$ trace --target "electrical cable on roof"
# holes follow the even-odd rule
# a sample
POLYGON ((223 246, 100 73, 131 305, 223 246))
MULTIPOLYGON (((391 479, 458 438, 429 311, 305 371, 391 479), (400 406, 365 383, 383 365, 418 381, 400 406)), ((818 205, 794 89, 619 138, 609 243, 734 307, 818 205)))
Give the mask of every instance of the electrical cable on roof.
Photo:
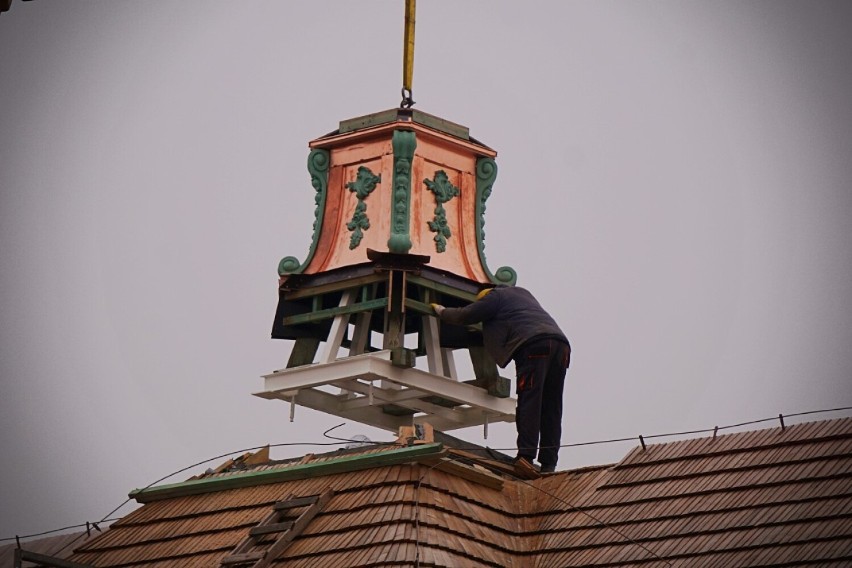
MULTIPOLYGON (((735 428, 778 420, 778 415, 773 417, 706 429, 644 436, 644 438, 658 438, 692 434, 717 432, 721 430, 735 428)), ((327 433, 346 424, 342 423, 325 431, 322 435, 337 442, 293 442, 268 444, 269 447, 306 446, 338 446, 348 443, 357 442, 368 443, 362 440, 356 440, 331 436, 327 433)), ((173 476, 211 461, 224 458, 236 454, 259 450, 268 446, 264 445, 229 452, 213 457, 175 471, 145 486, 142 491, 173 476)), ((0 542, 13 541, 20 538, 26 539, 86 526, 85 522, 80 524, 31 534, 0 538, 0 542)), ((632 436, 621 438, 565 444, 559 448, 577 447, 629 441, 635 441, 638 437, 632 436)), ((815 410, 781 415, 788 418, 809 415, 852 410, 852 406, 845 406, 836 408, 815 410)), ((98 523, 112 522, 121 518, 110 518, 132 499, 128 498, 99 521, 98 523)), ((404 446, 394 441, 386 442, 370 441, 371 445, 404 446)), ((459 450, 482 450, 482 446, 456 447, 459 450)), ((512 451, 518 448, 485 448, 496 451, 512 451)), ((67 545, 54 554, 66 549, 67 545)))
MULTIPOLYGON (((647 435, 642 435, 643 439, 650 439, 708 433, 719 433, 717 431, 779 420, 778 416, 723 426, 716 426, 712 428, 647 435)), ((607 444, 620 442, 637 441, 639 436, 626 437, 592 441, 563 444, 558 448, 565 448, 607 444)), ((803 412, 781 415, 788 418, 816 414, 832 412, 852 410, 852 406, 815 410, 803 412)), ((348 442, 358 442, 358 440, 335 437, 327 434, 333 430, 346 424, 342 423, 326 430, 323 434, 326 438, 348 442)), ((460 446, 454 448, 460 450, 477 450, 484 449, 480 446, 460 446)), ((504 448, 487 448, 496 451, 516 451, 518 447, 506 447, 504 448)), ((374 444, 395 444, 395 442, 370 442, 374 444)), ((523 448, 527 449, 539 449, 537 448, 523 448)))
POLYGON ((329 439, 340 441, 342 443, 356 443, 364 445, 404 445, 394 441, 388 442, 356 439, 352 438, 342 438, 329 435, 329 432, 347 424, 344 422, 330 428, 323 432, 323 436, 329 439))
POLYGON ((0 541, 5 541, 14 540, 22 538, 31 538, 40 536, 44 536, 55 533, 77 528, 83 528, 89 526, 95 526, 93 524, 110 523, 120 519, 122 517, 115 517, 113 518, 107 518, 97 522, 97 523, 86 522, 45 531, 39 533, 35 533, 27 535, 19 535, 15 537, 9 537, 0 539, 0 541))
MULTIPOLYGON (((343 442, 289 442, 285 443, 269 444, 225 453, 204 460, 177 470, 152 482, 141 489, 141 492, 173 476, 209 462, 227 457, 236 454, 241 454, 252 451, 256 451, 267 447, 308 446, 338 446, 343 444, 343 442)), ((110 522, 119 519, 110 519, 111 516, 122 508, 133 499, 127 498, 119 505, 94 524, 110 522)), ((78 541, 86 533, 82 533, 55 551, 50 553, 49 556, 56 556, 78 541)), ((58 532, 65 529, 56 529, 56 530, 28 535, 2 538, 0 542, 22 538, 29 538, 46 534, 53 532, 58 532)), ((73 528, 84 527, 91 523, 88 522, 65 528, 73 528)), ((390 445, 397 445, 392 443, 390 445)))
POLYGON ((532 488, 537 490, 566 505, 573 510, 588 517, 605 528, 609 529, 623 538, 642 549, 660 561, 669 566, 674 566, 671 562, 661 557, 646 546, 631 538, 619 530, 600 519, 576 506, 564 499, 546 490, 536 486, 521 478, 510 474, 506 474, 512 477, 517 481, 532 488))
MULTIPOLYGON (((852 410, 852 406, 809 411, 789 414, 783 414, 767 418, 735 424, 704 429, 657 434, 647 435, 642 436, 645 440, 659 438, 718 432, 720 430, 736 428, 751 425, 768 422, 778 421, 780 417, 788 418, 823 413, 852 410)), ((558 446, 560 448, 565 448, 607 444, 611 443, 632 441, 634 442, 638 440, 638 436, 626 437, 592 441, 571 443, 558 446)), ((503 448, 489 448, 496 451, 513 451, 519 449, 516 447, 507 447, 503 448)), ((471 450, 482 449, 482 446, 471 446, 469 447, 460 447, 454 448, 461 450, 471 450)), ((539 448, 523 448, 536 450, 539 448)))
POLYGON ((419 531, 420 525, 419 520, 420 503, 419 498, 420 488, 427 475, 442 462, 440 460, 428 468, 419 479, 415 487, 415 504, 414 515, 415 537, 415 568, 419 568, 420 564, 420 540, 419 531))

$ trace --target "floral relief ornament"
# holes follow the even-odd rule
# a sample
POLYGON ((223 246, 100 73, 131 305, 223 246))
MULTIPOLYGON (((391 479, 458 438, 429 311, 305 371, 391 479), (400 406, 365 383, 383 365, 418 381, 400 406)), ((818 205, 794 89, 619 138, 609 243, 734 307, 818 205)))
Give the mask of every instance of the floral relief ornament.
POLYGON ((377 184, 381 182, 381 176, 373 174, 371 170, 364 166, 359 166, 355 181, 349 182, 345 185, 348 189, 356 194, 358 201, 352 219, 347 225, 348 230, 352 232, 349 248, 354 249, 359 245, 363 237, 363 232, 369 229, 370 225, 367 213, 367 205, 365 201, 367 197, 375 188, 377 184))
POLYGON ((436 204, 433 220, 428 222, 429 229, 436 234, 434 238, 437 252, 441 253, 446 251, 447 239, 451 237, 451 231, 448 225, 445 211, 443 204, 450 201, 454 197, 459 195, 459 189, 451 184, 447 175, 442 169, 435 173, 433 180, 423 180, 427 187, 435 196, 436 204))

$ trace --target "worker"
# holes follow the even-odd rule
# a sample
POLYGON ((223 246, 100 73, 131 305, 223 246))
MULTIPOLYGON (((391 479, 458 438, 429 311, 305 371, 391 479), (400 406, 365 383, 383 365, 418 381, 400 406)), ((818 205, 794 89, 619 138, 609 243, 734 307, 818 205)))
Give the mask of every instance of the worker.
POLYGON ((469 325, 481 322, 484 347, 500 367, 504 368, 511 359, 515 361, 517 382, 516 387, 517 401, 516 418, 518 454, 515 459, 515 468, 524 471, 534 470, 533 462, 537 453, 541 472, 555 472, 561 438, 561 424, 564 380, 570 361, 571 348, 568 340, 557 324, 528 290, 520 287, 499 286, 482 290, 473 303, 461 308, 447 308, 438 304, 432 304, 432 308, 442 322, 458 325, 469 325))

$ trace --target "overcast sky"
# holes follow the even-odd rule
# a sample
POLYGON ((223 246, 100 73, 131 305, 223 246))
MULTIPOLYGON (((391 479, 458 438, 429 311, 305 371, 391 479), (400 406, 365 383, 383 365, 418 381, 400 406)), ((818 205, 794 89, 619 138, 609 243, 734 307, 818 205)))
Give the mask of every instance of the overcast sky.
MULTIPOLYGON (((277 262, 287 254, 303 259, 310 245, 314 192, 305 166, 308 141, 336 129, 339 121, 399 105, 404 2, 146 1, 113 0, 16 2, 0 19, 0 440, 4 460, 0 482, 0 538, 97 520, 123 501, 129 491, 199 460, 267 443, 325 441, 321 433, 341 420, 300 407, 289 424, 287 404, 250 396, 262 387, 260 375, 284 366, 291 345, 268 339, 277 299, 277 262)), ((468 126, 473 136, 498 151, 499 175, 487 208, 487 255, 492 269, 509 264, 559 321, 575 348, 566 386, 565 443, 698 429, 852 404, 852 10, 850 2, 533 2, 419 2, 414 80, 416 108, 468 126)), ((616 462, 632 447, 633 442, 562 450, 560 468, 616 462)), ((500 424, 483 441, 481 428, 455 432, 470 441, 508 449, 515 443, 514 424, 500 424)), ((390 440, 390 434, 350 422, 338 434, 390 440)), ((279 458, 323 449, 305 446, 272 452, 279 458)))

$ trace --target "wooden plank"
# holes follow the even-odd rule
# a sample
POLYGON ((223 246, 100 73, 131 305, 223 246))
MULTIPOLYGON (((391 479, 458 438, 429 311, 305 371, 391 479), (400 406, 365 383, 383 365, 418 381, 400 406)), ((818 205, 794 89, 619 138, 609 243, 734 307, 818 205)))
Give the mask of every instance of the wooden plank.
MULTIPOLYGON (((338 350, 340 349, 343 338, 348 326, 349 318, 348 314, 336 315, 332 324, 322 352, 319 359, 319 363, 328 363, 337 359, 338 350)), ((349 289, 343 293, 339 302, 339 307, 342 308, 353 306, 355 300, 357 291, 353 289, 349 289)))
POLYGON ((477 386, 485 387, 498 379, 499 375, 496 362, 487 352, 483 346, 472 346, 468 348, 476 380, 477 386))
MULTIPOLYGON (((243 538, 243 540, 231 551, 231 555, 229 557, 239 556, 245 554, 255 546, 256 542, 255 538, 249 534, 243 538)), ((257 526, 261 526, 278 521, 279 513, 275 511, 271 511, 257 526)))
POLYGON ((475 301, 476 297, 476 292, 473 293, 460 290, 451 286, 430 280, 423 277, 411 274, 413 275, 409 275, 409 283, 429 289, 440 293, 449 296, 469 301, 475 301))
POLYGON ((369 347, 370 329, 370 325, 372 314, 371 310, 357 314, 353 336, 350 343, 349 352, 350 356, 366 353, 369 347))
POLYGON ((250 529, 249 534, 253 537, 276 533, 284 532, 290 530, 293 526, 294 522, 290 521, 282 522, 259 526, 254 527, 250 529))
POLYGON ((445 348, 441 349, 445 372, 448 377, 455 380, 458 380, 458 375, 455 363, 453 349, 445 348))
POLYGON ((282 535, 268 550, 264 559, 258 561, 252 568, 264 568, 269 565, 271 561, 277 559, 284 550, 291 544, 293 540, 299 536, 313 519, 322 509, 330 499, 333 494, 333 489, 327 489, 295 522, 292 529, 282 535))
POLYGON ((285 501, 279 501, 274 504, 273 508, 278 511, 311 505, 315 504, 319 500, 319 495, 312 495, 314 496, 309 496, 292 499, 285 501))
POLYGON ((405 272, 401 271, 392 271, 390 274, 389 291, 387 302, 387 311, 385 314, 383 345, 383 349, 393 349, 397 347, 404 347, 405 311, 405 272))
POLYGON ((374 354, 362 355, 341 359, 325 365, 315 365, 281 371, 274 374, 265 376, 265 391, 255 395, 269 398, 283 398, 288 401, 292 392, 301 389, 332 384, 339 380, 358 378, 368 380, 379 379, 413 388, 478 407, 491 413, 514 415, 515 406, 512 400, 492 396, 482 389, 432 374, 420 369, 394 367, 388 359, 389 353, 385 351, 374 354))
MULTIPOLYGON (((457 462, 449 458, 441 458, 438 460, 421 460, 422 464, 433 466, 437 469, 497 491, 501 491, 503 487, 504 483, 503 479, 489 472, 457 462)), ((514 475, 514 470, 510 467, 510 472, 514 475)))
POLYGON ((496 363, 493 358, 489 355, 483 346, 472 346, 468 348, 476 379, 472 384, 485 389, 490 395, 502 398, 506 398, 510 396, 510 381, 500 376, 496 363))
POLYGON ((436 317, 432 316, 426 316, 421 318, 422 322, 422 338, 425 345, 428 369, 430 373, 446 376, 444 365, 444 359, 441 350, 439 338, 438 321, 436 317))
POLYGON ((220 566, 225 566, 243 564, 260 561, 264 558, 265 554, 262 552, 253 552, 251 553, 233 554, 224 558, 220 562, 220 566))
POLYGON ((405 307, 413 310, 420 313, 434 316, 434 312, 430 305, 426 303, 416 300, 409 298, 405 298, 405 307))
POLYGON ((358 287, 383 281, 387 279, 386 274, 378 273, 349 279, 345 279, 335 282, 313 286, 307 286, 304 288, 291 291, 286 293, 285 299, 290 300, 311 297, 358 287))
POLYGON ((316 355, 321 340, 318 338, 306 337, 296 339, 287 364, 287 368, 291 368, 299 366, 311 364, 316 355))
POLYGON ((388 302, 387 298, 379 298, 365 302, 359 302, 349 306, 330 308, 313 312, 306 314, 302 314, 286 317, 283 320, 284 326, 318 322, 341 315, 356 313, 368 310, 380 309, 386 307, 388 302))

